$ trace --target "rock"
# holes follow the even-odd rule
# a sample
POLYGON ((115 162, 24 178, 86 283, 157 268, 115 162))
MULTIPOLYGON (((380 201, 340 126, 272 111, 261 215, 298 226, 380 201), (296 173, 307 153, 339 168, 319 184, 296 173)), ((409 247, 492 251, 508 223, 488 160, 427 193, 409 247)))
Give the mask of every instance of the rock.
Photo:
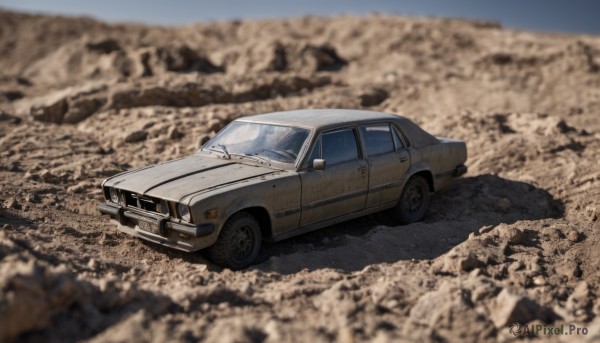
POLYGON ((0 96, 10 102, 13 101, 21 99, 26 96, 25 95, 24 93, 18 90, 6 90, 8 91, 4 91, 0 92, 0 96))
POLYGON ((380 88, 372 88, 360 95, 361 106, 365 107, 376 106, 380 104, 384 101, 389 97, 389 93, 385 90, 380 88))
POLYGON ((562 317, 564 321, 579 322, 588 322, 595 311, 592 307, 593 304, 591 295, 589 285, 586 281, 581 281, 575 288, 568 298, 563 307, 558 305, 554 306, 554 311, 562 317))
POLYGON ((155 126, 156 124, 156 122, 154 121, 150 121, 146 123, 142 126, 142 130, 146 130, 151 128, 155 126))
POLYGON ((581 275, 581 271, 577 262, 573 261, 564 261, 556 266, 555 268, 556 272, 562 275, 564 275, 570 278, 574 278, 582 276, 581 275))
POLYGON ((2 230, 6 231, 8 230, 12 230, 12 228, 13 228, 11 224, 4 224, 2 228, 2 230))
POLYGON ((284 42, 277 40, 263 41, 245 45, 242 51, 232 51, 223 55, 224 62, 227 66, 227 72, 239 75, 243 75, 252 72, 276 72, 289 71, 303 72, 308 74, 321 71, 330 72, 339 71, 348 64, 347 60, 341 57, 333 46, 329 44, 315 44, 304 42, 284 42))
POLYGON ((32 171, 27 171, 24 176, 23 179, 28 180, 33 180, 37 178, 39 176, 32 171))
POLYGON ((198 148, 200 148, 211 139, 211 136, 209 135, 203 135, 199 140, 197 149, 198 148))
POLYGON ((499 293, 494 302, 490 316, 497 329, 509 326, 510 324, 515 323, 524 324, 536 319, 545 321, 550 317, 546 309, 540 307, 539 305, 529 298, 513 294, 506 288, 499 293))
POLYGON ((148 131, 139 130, 129 133, 125 138, 125 142, 130 143, 135 143, 140 142, 146 140, 148 136, 148 131))
POLYGON ((210 132, 218 132, 225 126, 224 121, 219 118, 215 118, 210 120, 207 122, 207 131, 210 132))
POLYGON ((349 63, 346 60, 340 57, 334 47, 328 44, 321 45, 317 46, 318 45, 307 44, 300 50, 301 59, 314 68, 314 71, 338 71, 349 63))
POLYGON ((6 202, 6 207, 9 208, 17 209, 18 210, 22 208, 21 204, 19 204, 17 200, 14 198, 10 199, 6 202))
POLYGON ((44 169, 39 173, 39 177, 40 177, 42 181, 49 183, 55 183, 59 179, 56 175, 52 174, 49 170, 45 169, 44 169))
POLYGON ((591 301, 589 284, 585 281, 581 281, 575 288, 571 294, 568 298, 566 304, 566 309, 574 315, 574 316, 581 317, 585 316, 585 318, 578 318, 580 319, 587 320, 588 311, 590 308, 591 301))
POLYGON ((485 263, 479 259, 477 257, 474 253, 472 254, 470 253, 465 256, 459 258, 458 263, 460 267, 461 270, 467 272, 474 270, 476 268, 484 267, 485 263))
POLYGON ((517 228, 511 227, 502 227, 500 230, 500 237, 504 240, 508 241, 511 244, 519 244, 523 243, 524 239, 524 235, 523 231, 517 228))
POLYGON ((212 61, 202 54, 195 50, 190 48, 186 44, 178 47, 161 47, 156 50, 156 52, 158 59, 164 66, 167 71, 178 72, 190 72, 209 73, 224 72, 224 68, 220 66, 215 65, 212 61))
POLYGON ((35 193, 31 193, 27 195, 26 200, 27 202, 32 203, 39 203, 41 200, 39 196, 35 193))
POLYGON ((428 292, 419 298, 411 309, 407 321, 403 323, 405 336, 411 341, 420 341, 419 333, 424 334, 418 328, 428 327, 436 331, 429 331, 441 341, 453 341, 448 337, 460 337, 459 341, 485 341, 484 337, 489 336, 494 329, 487 321, 480 320, 480 313, 485 309, 476 307, 486 302, 489 297, 496 296, 496 288, 494 284, 483 280, 482 276, 472 276, 463 283, 447 281, 442 283, 437 290, 428 292), (463 320, 453 319, 459 317, 463 320), (471 296, 475 296, 476 301, 471 296))
POLYGON ((97 263, 95 259, 91 258, 88 263, 87 266, 92 269, 95 269, 97 267, 97 263))
POLYGON ((67 100, 63 98, 52 104, 33 107, 30 109, 30 113, 34 120, 44 122, 49 122, 53 123, 58 124, 62 123, 64 116, 68 109, 68 105, 67 100))
POLYGON ((4 342, 11 341, 24 333, 34 330, 42 330, 51 325, 53 315, 67 310, 74 303, 83 300, 87 289, 69 273, 64 266, 53 267, 24 254, 13 254, 4 258, 0 264, 0 286, 3 290, 0 295, 0 341, 4 342))
POLYGON ((491 231, 492 231, 495 226, 491 225, 487 225, 489 226, 484 226, 479 229, 479 233, 482 234, 487 233, 491 231))
POLYGON ((96 42, 89 42, 86 44, 86 48, 91 51, 96 52, 102 54, 108 54, 112 52, 121 50, 119 43, 114 39, 109 38, 96 42))
POLYGON ((82 193, 88 189, 94 187, 94 183, 93 183, 89 181, 82 181, 74 185, 73 185, 67 188, 67 192, 70 193, 82 193))
POLYGON ((581 235, 578 231, 572 230, 568 232, 566 236, 568 240, 574 243, 576 243, 580 241, 581 239, 581 235))
POLYGON ((21 123, 22 121, 22 119, 16 116, 11 115, 1 110, 0 111, 0 122, 6 122, 10 124, 14 124, 17 125, 21 123))
POLYGON ((11 161, 13 162, 8 162, 0 164, 0 170, 4 170, 13 172, 20 171, 19 163, 15 161, 11 161))
POLYGON ((467 241, 451 250, 435 261, 433 265, 434 272, 439 273, 448 273, 457 274, 465 272, 469 272, 477 268, 483 268, 489 265, 494 265, 502 262, 507 258, 504 256, 505 244, 500 244, 492 239, 483 239, 479 236, 467 241))
POLYGON ((170 127, 167 133, 168 137, 173 140, 178 140, 185 136, 184 135, 184 134, 177 130, 178 129, 174 126, 170 127))
POLYGON ((68 111, 64 115, 61 123, 65 123, 74 124, 78 123, 87 118, 98 111, 101 107, 105 105, 108 99, 101 97, 96 98, 85 98, 76 101, 72 101, 69 106, 68 111))
POLYGON ((541 286, 546 285, 547 282, 545 277, 541 275, 538 275, 533 278, 533 284, 536 286, 541 286))

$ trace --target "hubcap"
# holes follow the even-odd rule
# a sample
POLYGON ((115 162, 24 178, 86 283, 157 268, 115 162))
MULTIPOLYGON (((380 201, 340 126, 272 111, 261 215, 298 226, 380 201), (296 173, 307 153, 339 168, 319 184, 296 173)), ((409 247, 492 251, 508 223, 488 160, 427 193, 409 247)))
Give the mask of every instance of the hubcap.
POLYGON ((423 196, 423 191, 420 187, 416 186, 413 185, 408 191, 406 195, 406 200, 405 205, 408 211, 412 213, 413 213, 419 210, 421 206, 423 200, 424 194, 423 196))
POLYGON ((245 259, 250 256, 252 250, 253 244, 253 237, 252 230, 247 226, 240 226, 235 232, 230 242, 230 247, 234 254, 236 260, 240 261, 245 259))

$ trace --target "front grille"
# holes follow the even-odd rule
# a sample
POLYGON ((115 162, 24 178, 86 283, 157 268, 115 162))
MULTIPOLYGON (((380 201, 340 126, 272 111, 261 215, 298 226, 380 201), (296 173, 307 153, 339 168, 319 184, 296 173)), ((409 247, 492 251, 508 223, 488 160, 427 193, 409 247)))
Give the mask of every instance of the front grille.
POLYGON ((142 196, 138 194, 126 191, 120 192, 125 199, 125 203, 127 207, 133 207, 142 209, 147 211, 159 213, 160 205, 160 199, 142 196))
POLYGON ((138 207, 139 207, 145 210, 150 211, 157 212, 156 205, 152 200, 144 199, 138 199, 138 204, 137 202, 138 207))

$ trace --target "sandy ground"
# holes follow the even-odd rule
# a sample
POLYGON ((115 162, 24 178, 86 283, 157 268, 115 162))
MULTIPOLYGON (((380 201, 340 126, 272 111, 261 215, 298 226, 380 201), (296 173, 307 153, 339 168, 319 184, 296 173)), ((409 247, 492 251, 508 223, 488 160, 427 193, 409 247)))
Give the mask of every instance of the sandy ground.
POLYGON ((505 29, 494 23, 384 16, 320 18, 308 17, 286 20, 209 23, 173 28, 106 24, 89 19, 36 16, 0 11, 0 341, 32 342, 143 342, 150 341, 297 342, 424 341, 492 342, 531 338, 542 341, 600 340, 600 248, 600 37, 533 33, 505 29), (371 109, 407 115, 431 133, 466 140, 469 151, 469 173, 449 188, 435 195, 424 222, 399 227, 383 213, 366 217, 264 247, 258 264, 235 273, 210 264, 201 253, 185 254, 121 235, 94 208, 102 199, 98 186, 103 178, 128 169, 192 154, 203 142, 230 121, 241 116, 286 109, 335 107, 371 109), (515 336, 508 329, 514 323, 585 329, 585 335, 515 336))

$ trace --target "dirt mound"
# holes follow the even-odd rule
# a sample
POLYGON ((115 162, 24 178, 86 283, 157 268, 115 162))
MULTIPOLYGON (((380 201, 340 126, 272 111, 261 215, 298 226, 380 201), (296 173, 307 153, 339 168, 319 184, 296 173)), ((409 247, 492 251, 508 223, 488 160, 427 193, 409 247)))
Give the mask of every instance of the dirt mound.
POLYGON ((251 72, 282 72, 289 71, 306 72, 329 71, 331 72, 338 71, 349 63, 338 54, 335 48, 329 44, 315 45, 310 43, 289 41, 287 42, 274 41, 272 42, 262 42, 257 45, 253 42, 238 47, 234 47, 224 52, 218 57, 227 68, 228 73, 241 75, 251 72))
POLYGON ((34 333, 46 330, 56 330, 57 334, 53 339, 73 339, 88 336, 111 324, 117 318, 142 308, 149 313, 160 314, 168 310, 171 302, 165 298, 158 298, 137 289, 134 284, 122 282, 114 276, 86 281, 82 278, 76 277, 71 269, 63 264, 55 266, 47 262, 37 248, 30 248, 29 242, 19 242, 10 238, 12 228, 4 227, 0 234, 0 287, 2 291, 0 297, 0 340, 11 341, 19 337, 33 341, 40 338, 34 333), (77 327, 70 326, 76 321, 77 327), (22 334, 34 332, 28 335, 22 334))
MULTIPOLYGON (((153 341, 439 341, 507 341, 514 338, 508 328, 523 329, 523 324, 587 328, 587 334, 576 337, 594 341, 600 338, 599 267, 600 174, 597 163, 600 152, 600 39, 595 36, 555 35, 505 30, 495 23, 380 15, 205 23, 179 27, 156 27, 128 24, 110 25, 90 19, 32 15, 0 11, 0 290, 0 341, 153 341), (239 273, 217 268, 198 254, 181 253, 137 240, 116 231, 94 208, 101 199, 100 181, 119 172, 191 154, 226 124, 244 115, 301 108, 362 108, 404 114, 434 134, 467 141, 469 173, 448 188, 434 195, 424 222, 399 226, 383 212, 277 243, 265 244, 257 264, 239 273)), ((562 339, 538 336, 533 340, 562 339)))

